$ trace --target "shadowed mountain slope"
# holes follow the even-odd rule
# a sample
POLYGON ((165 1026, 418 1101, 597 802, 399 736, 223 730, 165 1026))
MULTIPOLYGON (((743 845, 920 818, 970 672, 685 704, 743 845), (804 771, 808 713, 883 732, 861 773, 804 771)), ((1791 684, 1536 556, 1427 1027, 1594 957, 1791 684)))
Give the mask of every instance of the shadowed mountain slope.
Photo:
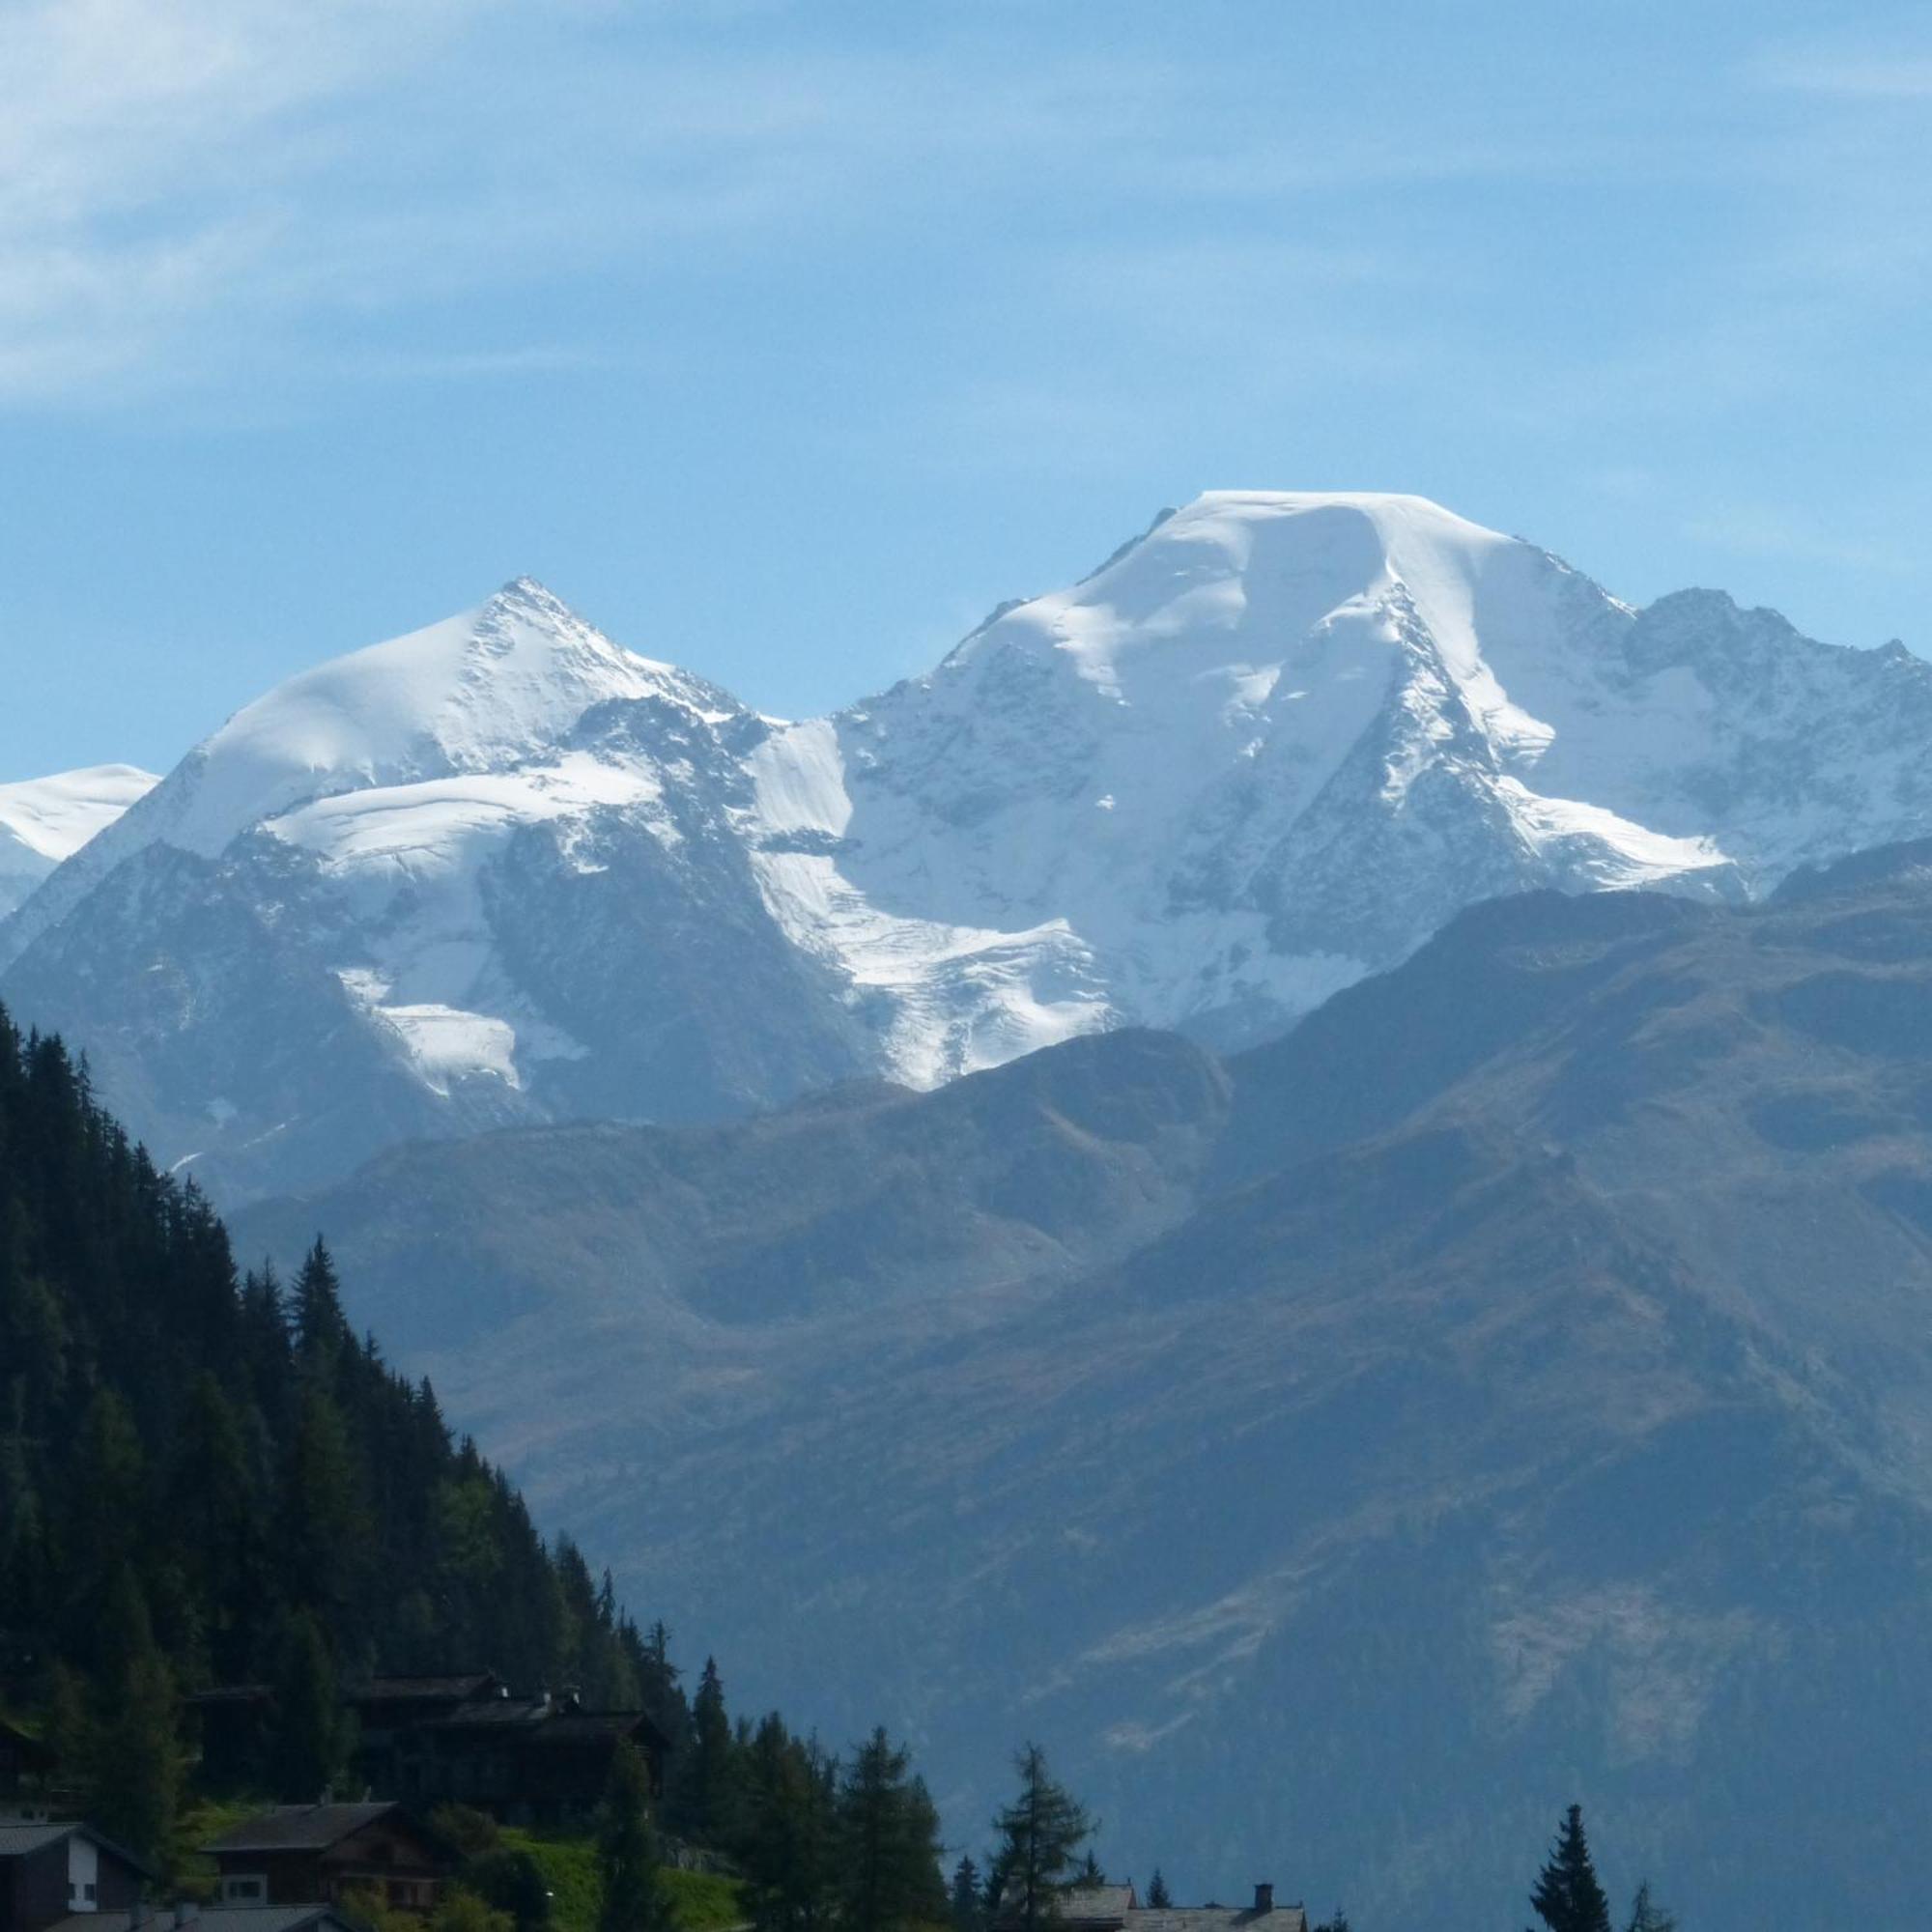
POLYGON ((870 1089, 724 1131, 546 1130, 395 1152, 330 1194, 241 1217, 243 1243, 286 1248, 326 1225, 385 1328, 462 1338, 420 1355, 449 1405, 560 1520, 624 1555, 628 1577, 753 1660, 748 1701, 814 1687, 832 1731, 879 1707, 919 1738, 955 1820, 972 1830, 1010 1741, 1040 1735, 1108 1821, 1108 1842, 1202 1888, 1264 1864, 1380 1923, 1505 1923, 1556 1804, 1584 1801, 1620 1886, 1649 1866, 1696 1923, 1728 1932, 1826 1891, 1849 1918, 1904 1924, 1932 1878, 1932 1854, 1900 1794, 1923 1782, 1932 1685, 1932 851, 1903 846, 1799 879, 1750 910, 1635 895, 1533 895, 1474 908, 1399 969, 1342 993, 1284 1039, 1218 1066, 1181 1041, 1129 1033, 1078 1041, 922 1097, 870 1089))

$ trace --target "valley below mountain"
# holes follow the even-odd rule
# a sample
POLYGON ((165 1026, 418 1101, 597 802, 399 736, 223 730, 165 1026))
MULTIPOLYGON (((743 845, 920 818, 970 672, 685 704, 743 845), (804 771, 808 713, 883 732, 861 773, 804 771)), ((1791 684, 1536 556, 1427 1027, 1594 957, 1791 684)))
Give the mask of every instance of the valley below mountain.
POLYGON ((1694 1923, 1742 1929, 1834 1874, 1834 1912, 1900 1923, 1932 1874, 1905 1792, 1922 1780, 1932 1676, 1923 1614, 1932 1525, 1932 848, 1906 845, 1798 875, 1759 905, 1654 894, 1528 895, 1472 908, 1402 965, 1338 994, 1281 1039, 1222 1059, 1181 1037, 1126 1030, 1075 1040, 925 1094, 862 1084, 736 1125, 532 1127, 391 1151, 327 1192, 242 1214, 241 1249, 289 1255, 327 1228, 362 1315, 519 1476, 546 1516, 617 1557, 625 1589, 717 1641, 744 1705, 784 1696, 838 1736, 875 1711, 914 1737, 956 1829, 979 1829, 988 1767, 1017 1736, 1046 1739, 1108 1827, 1196 1889, 1251 1865, 1349 1902, 1364 1922, 1498 1922, 1520 1908, 1521 1848, 1567 1797, 1615 1820, 1624 1858, 1662 1874, 1694 1923))
POLYGON ((1166 516, 1072 587, 1001 608, 927 674, 818 721, 773 720, 690 671, 629 652, 526 578, 458 616, 318 667, 247 704, 164 777, 81 773, 0 790, 0 1000, 86 1051, 93 1092, 230 1216, 244 1260, 336 1243, 354 1317, 522 1482, 541 1517, 612 1558, 625 1595, 719 1647, 739 1711, 781 1702, 841 1740, 880 1717, 912 1740, 959 1835, 979 1833, 1007 1750, 1037 1736, 1126 1845, 1198 1893, 1265 1871, 1378 1922, 1505 1923, 1552 1811, 1579 1799, 1702 1927, 1740 1932, 1836 1874, 1837 1909, 1877 1924, 1918 1908, 1932 1862, 1895 1797, 1922 1781, 1932 1686, 1923 1612, 1932 1544, 1932 668, 1901 648, 1836 649, 1707 589, 1631 608, 1549 553, 1413 497, 1220 491, 1166 516))

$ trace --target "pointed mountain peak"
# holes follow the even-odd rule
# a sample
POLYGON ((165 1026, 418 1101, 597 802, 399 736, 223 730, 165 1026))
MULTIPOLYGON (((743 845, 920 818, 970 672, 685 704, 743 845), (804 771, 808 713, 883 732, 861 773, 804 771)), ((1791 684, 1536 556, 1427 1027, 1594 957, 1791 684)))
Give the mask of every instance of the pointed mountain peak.
POLYGON ((565 601, 535 577, 521 575, 504 582, 478 609, 484 611, 526 611, 548 620, 574 623, 583 622, 565 601))
POLYGON ((601 703, 669 696, 711 716, 735 708, 729 698, 674 669, 621 648, 533 578, 518 577, 468 611, 298 672, 242 708, 198 747, 163 786, 142 827, 185 848, 212 855, 247 828, 317 797, 470 773, 508 770, 554 754, 569 742, 585 714, 601 703))

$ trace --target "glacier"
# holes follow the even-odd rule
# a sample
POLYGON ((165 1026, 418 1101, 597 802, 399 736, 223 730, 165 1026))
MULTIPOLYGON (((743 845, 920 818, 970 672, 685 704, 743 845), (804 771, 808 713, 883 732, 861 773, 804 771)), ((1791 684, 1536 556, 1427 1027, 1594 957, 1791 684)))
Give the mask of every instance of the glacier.
POLYGON ((131 765, 116 763, 79 769, 34 780, 0 784, 0 922, 26 899, 55 868, 111 823, 159 781, 158 777, 131 765))
POLYGON ((105 1094, 170 1164, 187 1162, 228 1199, 322 1183, 398 1139, 556 1119, 722 1119, 852 1078, 927 1087, 1084 1033, 1145 1023, 1233 1049, 1280 1032, 1341 987, 1402 959, 1464 905, 1517 890, 1653 887, 1726 900, 1757 895, 1801 865, 1932 830, 1932 668, 1904 651, 1835 648, 1707 589, 1634 609, 1548 552, 1409 496, 1226 490, 1163 516, 1079 583, 1000 609, 931 671, 824 719, 775 721, 691 673, 623 649, 527 579, 465 613, 302 673, 244 708, 34 889, 0 926, 0 991, 22 1016, 87 1039, 105 1094))

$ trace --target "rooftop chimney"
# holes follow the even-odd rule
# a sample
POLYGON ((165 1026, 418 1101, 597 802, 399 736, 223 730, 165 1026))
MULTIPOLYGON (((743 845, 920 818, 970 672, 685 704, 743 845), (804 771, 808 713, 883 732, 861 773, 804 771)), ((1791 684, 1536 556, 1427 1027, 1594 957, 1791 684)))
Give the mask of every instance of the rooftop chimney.
POLYGON ((1258 1882, 1255 1887, 1254 1912, 1257 1916, 1270 1914, 1274 1910, 1273 1888, 1272 1882, 1258 1882))

